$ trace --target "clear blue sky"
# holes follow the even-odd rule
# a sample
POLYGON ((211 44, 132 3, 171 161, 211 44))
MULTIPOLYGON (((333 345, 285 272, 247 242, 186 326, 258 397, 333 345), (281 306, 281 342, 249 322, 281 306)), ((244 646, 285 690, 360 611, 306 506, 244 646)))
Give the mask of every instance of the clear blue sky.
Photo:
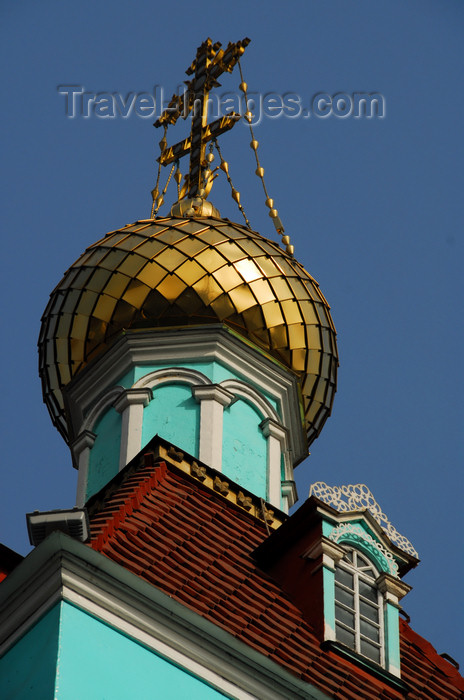
MULTIPOLYGON (((415 628, 442 651, 464 660, 462 605, 463 556, 462 537, 462 378, 463 146, 464 4, 458 0, 390 0, 261 2, 167 3, 81 0, 77 3, 3 0, 0 11, 2 65, 6 68, 2 84, 2 328, 2 461, 0 541, 24 554, 29 550, 24 514, 29 511, 73 506, 76 478, 66 446, 52 425, 42 401, 35 354, 40 318, 52 289, 83 249, 110 230, 149 215, 159 135, 148 118, 67 119, 57 85, 76 84, 91 92, 151 91, 156 83, 170 95, 182 80, 196 48, 208 35, 224 44, 249 35, 252 40, 242 62, 250 90, 298 93, 309 106, 314 93, 380 92, 386 100, 384 119, 327 118, 265 119, 256 131, 268 184, 300 261, 318 281, 332 308, 339 337, 340 375, 333 413, 307 461, 297 469, 300 500, 306 497, 310 482, 324 480, 331 484, 366 482, 398 530, 411 539, 422 559, 420 566, 405 579, 415 588, 403 602, 415 628)), ((222 139, 222 148, 252 225, 264 235, 275 236, 253 166, 248 134, 240 124, 222 139)), ((213 199, 224 217, 242 220, 226 190, 218 185, 213 199)), ((240 80, 236 73, 222 81, 224 89, 235 90, 240 80)))

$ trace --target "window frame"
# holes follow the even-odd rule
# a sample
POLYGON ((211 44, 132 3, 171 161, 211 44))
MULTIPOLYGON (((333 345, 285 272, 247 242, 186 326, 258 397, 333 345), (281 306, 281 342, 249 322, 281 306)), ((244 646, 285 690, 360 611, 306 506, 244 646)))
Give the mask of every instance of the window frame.
POLYGON ((335 616, 335 638, 337 642, 344 644, 354 652, 385 669, 387 656, 385 628, 385 598, 380 590, 377 582, 380 574, 376 566, 366 554, 355 547, 343 545, 345 553, 335 566, 334 594, 335 616), (365 621, 373 627, 378 629, 379 641, 377 642, 361 632, 361 621, 365 621), (360 602, 366 603, 377 610, 377 621, 371 620, 360 612, 360 602), (361 641, 363 641, 379 649, 379 661, 361 651, 361 641), (377 599, 376 603, 360 593, 360 581, 364 583, 377 592, 377 599), (353 596, 353 609, 337 599, 337 588, 353 596), (337 580, 337 571, 345 572, 352 576, 353 584, 352 588, 337 580), (350 627, 347 623, 342 621, 337 610, 345 610, 354 616, 354 627, 350 627), (343 641, 338 633, 339 628, 346 631, 354 637, 354 647, 343 641), (369 576, 364 570, 368 569, 372 572, 369 576), (362 558, 359 564, 358 557, 362 558), (351 561, 346 559, 351 556, 351 561))

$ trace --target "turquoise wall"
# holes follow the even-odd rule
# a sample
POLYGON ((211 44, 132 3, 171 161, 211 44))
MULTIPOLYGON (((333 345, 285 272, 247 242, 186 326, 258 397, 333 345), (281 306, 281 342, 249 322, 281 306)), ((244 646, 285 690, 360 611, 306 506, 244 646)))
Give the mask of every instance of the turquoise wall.
POLYGON ((111 407, 97 421, 92 430, 97 437, 93 446, 90 452, 88 476, 86 491, 86 501, 92 495, 96 493, 118 473, 119 467, 120 444, 121 440, 121 416, 115 409, 111 407))
POLYGON ((223 411, 223 438, 222 473, 256 495, 267 500, 267 442, 259 426, 263 418, 256 410, 243 400, 238 400, 223 411))
POLYGON ((335 571, 324 565, 323 568, 323 589, 324 611, 324 621, 326 626, 330 627, 333 633, 335 633, 335 571))
POLYGON ((177 700, 185 698, 192 700, 212 700, 225 697, 222 693, 146 648, 69 603, 63 601, 57 604, 0 659, 0 699, 5 700, 129 700, 177 700))
POLYGON ((0 699, 5 700, 46 700, 54 698, 54 694, 59 635, 60 611, 60 606, 58 603, 36 623, 0 660, 0 699))
POLYGON ((54 700, 181 700, 211 700, 225 696, 182 669, 172 664, 136 642, 65 601, 62 605, 59 663, 54 700))
MULTIPOLYGON (((258 426, 264 418, 245 400, 238 400, 224 411, 223 444, 223 474, 267 501, 267 442, 258 426)), ((194 457, 199 458, 200 404, 193 398, 190 385, 174 380, 172 382, 153 387, 153 398, 144 409, 142 432, 142 448, 157 434, 194 457)), ((97 436, 90 453, 86 500, 96 493, 117 474, 119 467, 119 457, 121 434, 121 415, 113 408, 109 408, 91 429, 97 436)), ((230 371, 223 363, 215 361, 178 363, 183 368, 200 372, 216 385, 227 379, 242 379, 239 375, 230 371)), ((141 378, 154 371, 172 368, 171 363, 161 363, 157 365, 135 366, 116 383, 128 389, 141 378)), ((276 410, 278 403, 264 392, 260 392, 276 410)))
POLYGON ((194 399, 190 385, 180 383, 162 385, 153 391, 153 398, 144 410, 142 436, 142 447, 147 444, 152 437, 157 434, 192 455, 198 458, 199 448, 200 404, 194 399))
POLYGON ((400 654, 399 631, 399 613, 397 607, 387 602, 385 613, 385 631, 387 659, 388 666, 400 670, 400 654))

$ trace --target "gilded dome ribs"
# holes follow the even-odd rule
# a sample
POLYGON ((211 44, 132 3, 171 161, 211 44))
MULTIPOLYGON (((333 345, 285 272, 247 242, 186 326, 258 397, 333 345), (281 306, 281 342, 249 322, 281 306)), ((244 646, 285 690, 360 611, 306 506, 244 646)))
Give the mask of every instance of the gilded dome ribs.
POLYGON ((241 225, 213 217, 193 219, 170 217, 140 221, 110 233, 89 248, 73 265, 53 292, 43 317, 39 343, 41 376, 45 399, 55 424, 66 438, 67 433, 62 394, 63 387, 90 362, 101 355, 120 334, 129 329, 223 322, 285 364, 300 377, 306 426, 310 443, 317 435, 331 410, 338 362, 334 327, 328 305, 316 282, 302 266, 276 244, 241 225))

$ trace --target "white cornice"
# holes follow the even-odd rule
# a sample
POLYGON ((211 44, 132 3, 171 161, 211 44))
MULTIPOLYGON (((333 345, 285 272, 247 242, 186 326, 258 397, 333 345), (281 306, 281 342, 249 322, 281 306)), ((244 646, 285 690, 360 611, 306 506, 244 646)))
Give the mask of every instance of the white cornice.
POLYGON ((4 653, 49 609, 59 600, 68 601, 144 645, 233 698, 248 700, 259 698, 270 700, 294 700, 299 699, 328 700, 328 696, 294 676, 277 664, 215 625, 101 554, 59 532, 55 532, 33 551, 0 585, 0 656, 4 653))

